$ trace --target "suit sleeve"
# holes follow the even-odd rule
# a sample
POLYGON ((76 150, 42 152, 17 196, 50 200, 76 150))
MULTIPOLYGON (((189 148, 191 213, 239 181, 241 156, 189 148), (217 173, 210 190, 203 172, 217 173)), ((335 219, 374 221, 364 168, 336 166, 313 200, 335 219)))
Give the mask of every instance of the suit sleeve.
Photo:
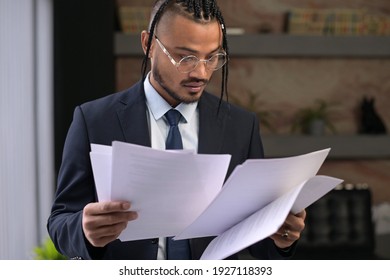
POLYGON ((57 189, 51 213, 48 220, 47 227, 50 236, 59 252, 70 258, 79 257, 85 259, 97 258, 102 249, 93 248, 85 238, 82 228, 82 212, 85 205, 97 200, 89 154, 90 150, 90 145, 87 128, 81 107, 77 107, 74 112, 73 120, 68 132, 65 142, 61 166, 58 176, 57 189))

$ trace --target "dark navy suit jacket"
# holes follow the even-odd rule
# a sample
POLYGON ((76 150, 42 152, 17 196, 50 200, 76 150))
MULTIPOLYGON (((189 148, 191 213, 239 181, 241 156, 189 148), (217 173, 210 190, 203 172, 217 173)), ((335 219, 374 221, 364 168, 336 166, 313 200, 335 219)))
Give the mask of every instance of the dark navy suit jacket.
MULTIPOLYGON (((151 146, 147 118, 147 109, 143 83, 139 82, 129 89, 119 93, 114 94, 83 104, 75 109, 73 121, 69 129, 64 147, 61 167, 58 176, 57 190, 51 214, 47 224, 48 231, 57 249, 63 254, 71 258, 77 257, 85 259, 157 259, 158 239, 152 239, 128 242, 114 241, 102 248, 94 248, 85 238, 82 228, 82 211, 85 205, 91 202, 96 202, 97 198, 89 155, 91 143, 110 145, 115 140, 146 146, 151 146)), ((259 125, 256 116, 224 101, 219 108, 219 99, 205 91, 199 101, 199 137, 198 152, 205 154, 232 154, 231 161, 228 172, 228 176, 235 166, 250 158, 263 158, 263 150, 259 132, 259 125)), ((266 239, 250 247, 251 251, 255 257, 263 259, 279 259, 287 257, 275 247, 272 240, 266 239)), ((204 250, 212 238, 199 238, 190 240, 192 255, 193 259, 199 259, 204 250)), ((227 216, 230 209, 226 209, 227 216)))

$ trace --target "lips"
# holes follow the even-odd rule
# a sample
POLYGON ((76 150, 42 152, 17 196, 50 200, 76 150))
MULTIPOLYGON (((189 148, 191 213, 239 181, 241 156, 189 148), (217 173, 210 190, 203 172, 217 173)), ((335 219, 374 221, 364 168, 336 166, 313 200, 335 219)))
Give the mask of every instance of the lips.
POLYGON ((196 93, 200 92, 205 85, 205 83, 201 82, 193 82, 189 83, 185 83, 184 86, 185 87, 189 89, 190 91, 191 92, 196 93))
POLYGON ((205 84, 202 82, 194 82, 192 83, 188 83, 184 85, 184 86, 192 88, 199 88, 204 86, 205 84))

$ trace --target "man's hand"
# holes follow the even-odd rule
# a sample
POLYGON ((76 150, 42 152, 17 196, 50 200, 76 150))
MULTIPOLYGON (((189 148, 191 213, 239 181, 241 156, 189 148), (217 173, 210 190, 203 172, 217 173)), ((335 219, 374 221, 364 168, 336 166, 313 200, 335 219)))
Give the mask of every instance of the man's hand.
POLYGON ((103 247, 112 241, 114 241, 127 226, 127 222, 134 220, 138 217, 137 213, 129 210, 131 206, 129 202, 98 202, 96 203, 91 203, 85 206, 83 212, 82 225, 84 233, 88 241, 95 247, 103 247))
POLYGON ((299 239, 302 232, 305 226, 306 211, 305 210, 295 215, 291 213, 288 215, 284 223, 275 234, 269 237, 274 240, 276 246, 282 249, 290 247, 295 241, 299 239))

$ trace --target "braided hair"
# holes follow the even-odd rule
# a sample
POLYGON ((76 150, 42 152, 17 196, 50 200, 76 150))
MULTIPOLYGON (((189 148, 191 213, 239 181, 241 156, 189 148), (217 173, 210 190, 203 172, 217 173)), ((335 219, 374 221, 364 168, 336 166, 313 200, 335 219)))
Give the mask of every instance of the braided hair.
MULTIPOLYGON (((209 21, 215 19, 218 21, 221 26, 223 35, 222 42, 222 46, 229 59, 229 51, 227 42, 226 29, 225 23, 221 12, 215 0, 157 0, 153 6, 151 16, 151 21, 149 25, 149 35, 146 52, 142 64, 142 79, 145 80, 147 73, 148 64, 151 45, 154 34, 155 28, 165 12, 169 11, 184 16, 197 22, 209 21)), ((228 73, 228 62, 222 67, 222 80, 220 102, 222 102, 224 95, 228 99, 227 87, 228 73)))

